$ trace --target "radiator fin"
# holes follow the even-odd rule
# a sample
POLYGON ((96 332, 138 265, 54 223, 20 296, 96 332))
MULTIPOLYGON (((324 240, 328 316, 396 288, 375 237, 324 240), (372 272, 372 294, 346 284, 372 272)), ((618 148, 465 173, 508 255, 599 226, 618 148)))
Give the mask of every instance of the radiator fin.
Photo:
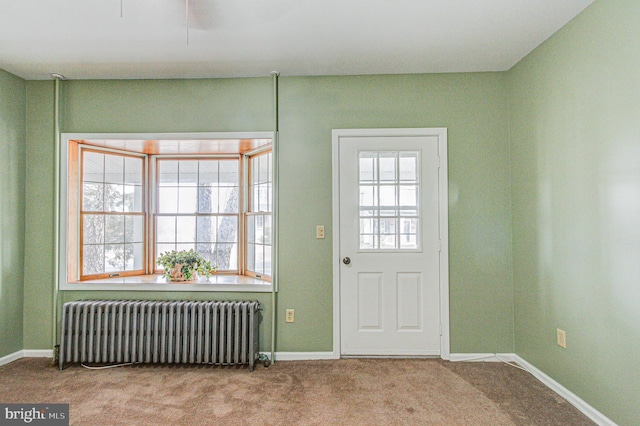
POLYGON ((259 303, 254 301, 228 302, 204 301, 85 300, 64 303, 62 313, 59 367, 62 371, 66 363, 147 363, 241 365, 248 364, 251 372, 259 355, 258 321, 259 303))

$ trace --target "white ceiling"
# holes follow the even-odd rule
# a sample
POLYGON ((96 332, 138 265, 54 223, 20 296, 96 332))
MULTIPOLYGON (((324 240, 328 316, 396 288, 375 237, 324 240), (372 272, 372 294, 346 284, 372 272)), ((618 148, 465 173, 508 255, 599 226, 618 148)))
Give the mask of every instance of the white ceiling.
POLYGON ((189 0, 188 43, 187 38, 186 0, 0 0, 0 68, 26 79, 51 79, 50 73, 59 73, 70 79, 183 78, 268 76, 275 69, 283 75, 317 75, 427 73, 507 70, 588 6, 594 0, 189 0))

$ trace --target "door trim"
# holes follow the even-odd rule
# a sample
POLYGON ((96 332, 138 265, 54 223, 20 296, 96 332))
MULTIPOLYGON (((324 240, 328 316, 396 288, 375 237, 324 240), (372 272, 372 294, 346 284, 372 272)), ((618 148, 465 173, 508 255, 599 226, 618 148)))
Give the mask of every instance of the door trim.
POLYGON ((340 195, 339 190, 340 138, 345 137, 404 136, 438 136, 439 171, 438 169, 439 235, 441 244, 439 261, 440 319, 441 332, 440 341, 440 358, 450 360, 449 286, 448 203, 448 172, 447 149, 447 128, 402 128, 394 129, 383 128, 379 129, 332 129, 332 207, 333 267, 333 357, 338 359, 341 355, 340 276, 340 195))

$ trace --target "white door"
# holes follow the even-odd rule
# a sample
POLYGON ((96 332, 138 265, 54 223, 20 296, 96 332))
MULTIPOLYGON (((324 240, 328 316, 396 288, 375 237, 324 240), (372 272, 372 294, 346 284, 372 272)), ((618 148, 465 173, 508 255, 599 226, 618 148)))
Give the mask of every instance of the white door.
POLYGON ((376 129, 364 131, 334 130, 334 149, 338 150, 338 175, 339 230, 338 239, 340 327, 340 354, 349 356, 386 355, 420 356, 441 354, 441 243, 439 173, 439 155, 446 132, 442 129, 376 129))

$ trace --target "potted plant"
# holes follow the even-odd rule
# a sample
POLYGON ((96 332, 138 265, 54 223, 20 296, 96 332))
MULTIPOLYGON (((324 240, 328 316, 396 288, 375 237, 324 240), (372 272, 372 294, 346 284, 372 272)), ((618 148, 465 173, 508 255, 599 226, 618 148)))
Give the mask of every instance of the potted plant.
POLYGON ((208 277, 218 268, 211 266, 210 262, 204 259, 199 253, 192 249, 188 250, 173 250, 169 252, 162 253, 157 260, 157 264, 163 268, 163 276, 169 281, 176 282, 193 281, 197 279, 198 275, 203 275, 208 277))

